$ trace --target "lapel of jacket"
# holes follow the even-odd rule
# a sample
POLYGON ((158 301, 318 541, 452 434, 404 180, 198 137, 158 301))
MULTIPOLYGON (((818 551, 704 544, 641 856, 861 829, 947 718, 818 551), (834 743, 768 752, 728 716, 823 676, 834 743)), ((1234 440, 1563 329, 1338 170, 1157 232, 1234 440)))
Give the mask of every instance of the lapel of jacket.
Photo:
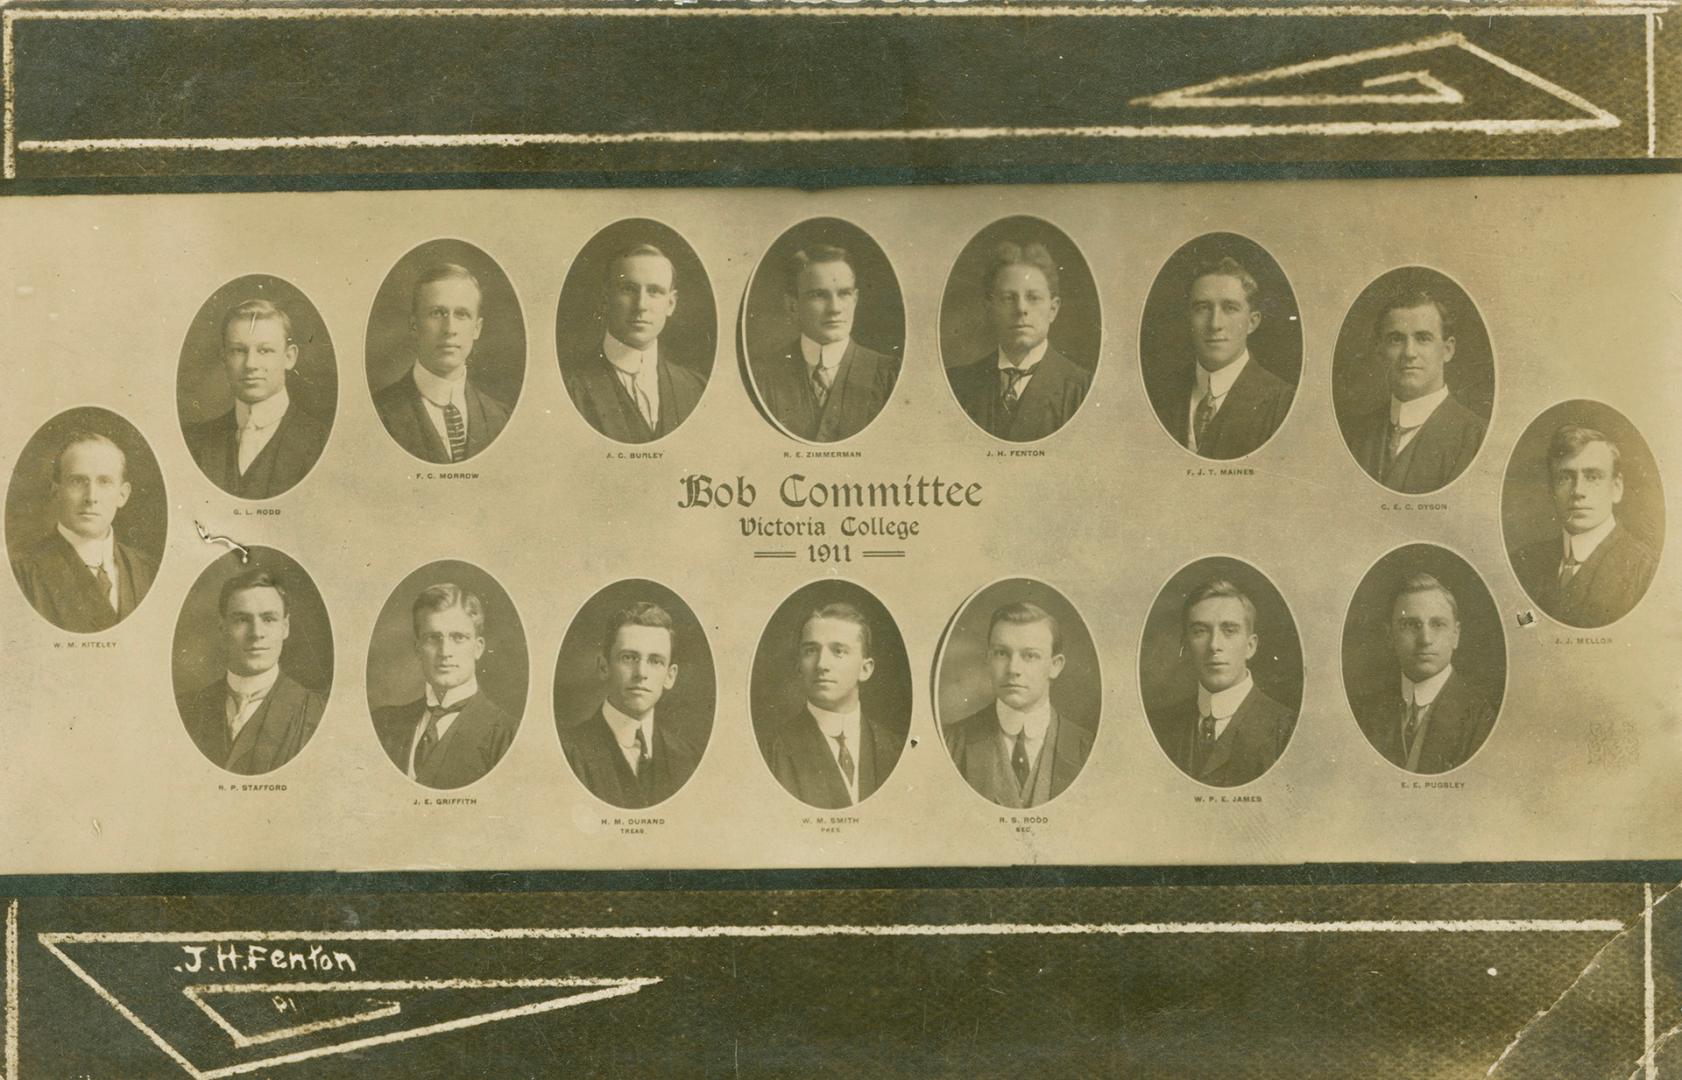
MULTIPOLYGON (((1594 591, 1595 580, 1607 565, 1613 555, 1613 549, 1619 546, 1623 538, 1622 524, 1614 523, 1613 529, 1581 565, 1559 593, 1559 600, 1563 611, 1578 614, 1594 591)), ((1561 558, 1564 552, 1562 539, 1560 550, 1561 558)), ((1557 587, 1558 574, 1556 566, 1555 582, 1557 587)))
POLYGON ((856 762, 859 798, 860 802, 874 793, 880 783, 883 763, 878 757, 887 750, 887 740, 877 729, 875 724, 861 710, 860 737, 860 752, 856 754, 856 762))
MULTIPOLYGON (((1408 481, 1416 467, 1420 473, 1432 472, 1434 463, 1441 457, 1441 434, 1453 423, 1452 410, 1454 399, 1450 396, 1443 399, 1421 425, 1409 443, 1397 456, 1385 478, 1386 485, 1406 490, 1408 481)), ((1384 433, 1387 441, 1388 430, 1384 433)))
POLYGON ((965 757, 976 763, 979 773, 976 780, 984 795, 1006 807, 1020 809, 1025 805, 1003 746, 995 702, 986 712, 986 725, 965 735, 969 743, 965 757))
POLYGON ((639 780, 630 764, 626 761, 611 727, 606 721, 604 711, 600 707, 591 722, 589 735, 594 748, 593 752, 607 763, 617 784, 616 798, 607 800, 621 806, 641 807, 639 780))
POLYGON ((450 455, 433 424, 428 408, 411 371, 403 377, 405 398, 409 401, 409 420, 423 450, 423 457, 432 463, 446 464, 450 463, 450 455))
POLYGON ((1247 724, 1257 697, 1257 689, 1253 682, 1250 690, 1216 739, 1201 773, 1206 776, 1214 774, 1228 763, 1232 756, 1241 732, 1247 724))
POLYGON ((1061 356, 1055 349, 1048 345, 1046 352, 1036 366, 1027 386, 1018 399, 1007 437, 1014 437, 1019 426, 1024 423, 1024 417, 1029 415, 1037 408, 1047 407, 1062 387, 1061 356))
MULTIPOLYGON (((248 491, 262 491, 263 495, 246 497, 268 497, 274 494, 274 481, 280 459, 285 452, 291 437, 296 405, 290 402, 270 440, 253 460, 244 473, 238 475, 237 483, 241 493, 248 491)), ((232 460, 237 471, 237 437, 236 433, 232 460)))
POLYGON ((280 745, 288 734, 284 720, 295 704, 291 681, 282 673, 234 740, 227 757, 227 768, 245 774, 265 772, 274 767, 280 753, 284 748, 280 745), (267 724, 271 715, 277 719, 276 725, 267 724))
POLYGON ((239 491, 239 475, 237 465, 237 440, 238 436, 237 417, 233 409, 218 419, 215 430, 217 437, 207 440, 203 445, 204 458, 202 464, 207 475, 220 487, 237 495, 239 491))
POLYGON ((470 375, 464 380, 464 399, 467 415, 467 457, 471 458, 483 450, 488 444, 487 430, 488 424, 484 398, 470 375))
POLYGON ((1251 356, 1230 387, 1220 409, 1211 420, 1205 434, 1207 445, 1200 445, 1198 453, 1208 456, 1217 456, 1211 453, 1221 446, 1222 435, 1230 428, 1235 428, 1243 423, 1247 414, 1252 410, 1259 389, 1260 379, 1255 373, 1257 360, 1251 356))
POLYGON ((680 408, 676 386, 672 374, 672 366, 656 345, 657 382, 660 397, 656 428, 650 432, 651 438, 659 438, 671 433, 681 419, 678 415, 680 408))
POLYGON ((1436 772, 1439 764, 1457 753, 1457 745, 1461 740, 1465 724, 1467 705, 1464 682, 1458 671, 1453 671, 1431 704, 1428 723, 1419 759, 1421 768, 1436 772))
MULTIPOLYGON (((812 790, 818 793, 817 802, 825 806, 844 807, 852 805, 852 800, 838 765, 816 720, 803 706, 796 720, 793 740, 795 757, 812 790)), ((855 751, 855 769, 861 755, 855 751)), ((863 726, 861 722, 861 743, 863 740, 863 726)))
POLYGON ((477 737, 483 721, 485 700, 482 691, 473 697, 461 711, 428 756, 425 769, 416 769, 423 783, 435 780, 446 773, 457 761, 466 763, 475 770, 477 766, 470 758, 477 744, 477 737))
POLYGON ((817 406, 815 391, 807 380, 808 391, 811 395, 818 419, 818 439, 827 441, 834 438, 846 416, 857 347, 856 343, 849 339, 835 373, 830 389, 822 406, 817 406))

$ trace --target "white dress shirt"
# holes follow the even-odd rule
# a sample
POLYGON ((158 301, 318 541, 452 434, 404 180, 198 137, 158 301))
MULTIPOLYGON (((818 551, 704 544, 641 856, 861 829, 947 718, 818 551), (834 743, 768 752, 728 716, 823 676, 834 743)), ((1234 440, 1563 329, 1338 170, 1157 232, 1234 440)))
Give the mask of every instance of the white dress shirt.
POLYGON ((1452 664, 1448 664, 1434 676, 1417 683, 1409 679, 1404 674, 1401 678, 1401 689, 1403 701, 1411 705, 1417 705, 1422 712, 1432 705, 1452 673, 1452 664))
MULTIPOLYGON (((451 705, 477 694, 479 690, 475 676, 463 684, 448 691, 440 701, 435 690, 429 683, 425 691, 425 701, 428 709, 439 705, 451 705)), ((407 774, 412 779, 417 779, 415 763, 416 752, 427 727, 427 716, 424 711, 418 720, 409 748, 407 774)), ((459 717, 458 712, 441 716, 436 725, 436 735, 440 742, 459 717)))
POLYGON ((1247 670, 1242 680, 1232 687, 1212 694, 1199 684, 1197 697, 1198 701, 1199 719, 1212 716, 1215 720, 1215 739, 1219 738, 1254 686, 1251 674, 1247 670))
MULTIPOLYGON (((1015 382, 1015 393, 1018 401, 1025 391, 1033 375, 1034 370, 1043 358, 1049 347, 1049 340, 1043 340, 1028 353, 1019 364, 1011 364, 1006 358, 1002 350, 998 352, 997 368, 1001 372, 1014 368, 1024 372, 1015 382)), ((1002 382, 998 393, 1003 394, 1002 382)))
POLYGON ((1038 759, 1051 719, 1051 706, 1049 698, 1042 698, 1040 702, 1027 711, 1020 711, 1001 701, 994 701, 1000 736, 1006 762, 1010 761, 1014 753, 1018 732, 1024 735, 1025 752, 1031 767, 1038 759))
POLYGON ((814 379, 817 368, 821 366, 825 369, 831 389, 833 389, 835 375, 839 365, 851 341, 850 337, 838 342, 821 345, 802 334, 800 340, 800 347, 809 381, 814 379))
POLYGON ((229 728, 230 740, 236 739, 245 725, 262 704, 278 679, 281 672, 278 663, 263 673, 248 676, 230 672, 226 673, 226 682, 229 692, 225 702, 225 717, 229 728))
POLYGON ((1205 396, 1211 396, 1212 411, 1211 418, 1219 412, 1229 391, 1250 360, 1247 349, 1235 359, 1217 371, 1209 372, 1200 364, 1194 364, 1195 375, 1194 386, 1188 406, 1188 445, 1194 451, 1198 450, 1196 438, 1196 417, 1198 409, 1205 396))
POLYGON ((657 342, 640 351, 619 341, 609 331, 603 336, 602 351, 626 392, 637 405, 651 429, 657 427, 660 407, 657 360, 657 342))
POLYGON ((1390 407, 1390 423, 1401 431, 1395 451, 1398 455, 1409 445, 1417 433, 1418 428, 1426 422, 1434 411, 1449 397, 1448 388, 1444 386, 1433 392, 1407 402, 1400 401, 1392 397, 1390 407))
POLYGON ((93 576, 98 568, 104 567, 111 584, 106 598, 114 612, 119 607, 119 592, 118 573, 114 557, 115 540, 113 531, 108 529, 102 538, 95 540, 87 540, 68 530, 61 523, 57 527, 59 533, 75 550, 78 557, 93 576))
POLYGON ((837 770, 847 789, 850 804, 856 804, 859 800, 858 780, 860 773, 861 751, 859 743, 862 722, 860 710, 856 708, 846 713, 838 713, 823 709, 808 702, 807 709, 819 726, 837 770), (849 780, 839 764, 839 744, 837 737, 844 734, 848 752, 854 763, 853 777, 849 780))
POLYGON ((610 702, 603 701, 602 714, 611 730, 620 750, 632 772, 636 774, 641 752, 636 742, 636 732, 641 729, 650 758, 652 757, 653 741, 654 711, 652 710, 639 721, 619 710, 610 702))
POLYGON ((263 401, 251 406, 242 401, 235 401, 236 426, 238 431, 237 452, 238 472, 243 476, 255 459, 272 439, 289 405, 289 395, 283 386, 277 393, 263 401))
POLYGON ((1606 520, 1591 530, 1578 534, 1562 532, 1563 540, 1561 552, 1561 570, 1568 558, 1579 564, 1584 563, 1610 534, 1616 526, 1616 515, 1609 515, 1606 520))
POLYGON ((468 416, 465 404, 466 367, 459 368, 455 376, 449 379, 440 378, 417 362, 412 371, 412 377, 423 400, 427 412, 447 452, 451 444, 443 408, 448 404, 454 404, 460 414, 464 432, 468 432, 468 416))

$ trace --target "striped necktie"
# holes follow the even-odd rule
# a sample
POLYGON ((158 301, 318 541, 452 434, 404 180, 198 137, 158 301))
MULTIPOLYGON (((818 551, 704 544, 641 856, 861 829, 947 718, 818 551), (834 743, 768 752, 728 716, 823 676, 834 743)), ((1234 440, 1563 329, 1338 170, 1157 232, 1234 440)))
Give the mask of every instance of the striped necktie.
POLYGON ((442 407, 449 443, 450 461, 457 462, 464 460, 467 455, 467 438, 464 418, 461 412, 452 401, 442 407))

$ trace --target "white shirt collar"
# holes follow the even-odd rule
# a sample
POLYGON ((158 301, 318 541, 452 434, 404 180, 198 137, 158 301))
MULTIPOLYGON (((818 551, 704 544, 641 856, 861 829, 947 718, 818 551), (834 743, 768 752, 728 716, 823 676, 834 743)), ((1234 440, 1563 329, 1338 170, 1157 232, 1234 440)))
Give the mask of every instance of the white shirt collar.
POLYGON ((1404 675, 1401 679, 1403 701, 1411 704, 1417 704, 1420 708, 1429 707, 1440 693, 1453 671, 1451 663, 1435 675, 1420 682, 1413 682, 1404 675))
POLYGON ((619 710, 609 701, 603 701, 602 714, 622 750, 631 751, 636 747, 635 733, 640 728, 643 732, 644 738, 650 752, 652 752, 652 734, 654 722, 654 711, 652 710, 640 721, 619 710))
POLYGON ((838 342, 821 345, 802 334, 800 338, 800 348, 809 375, 820 364, 832 372, 837 368, 851 342, 850 337, 838 342))
POLYGON ((1006 358, 1002 350, 997 353, 997 368, 1002 371, 1013 367, 1020 370, 1026 375, 1031 374, 1044 357, 1049 347, 1049 339, 1044 339, 1030 351, 1019 364, 1012 365, 1006 358))
POLYGON ((439 705, 452 705, 478 693, 479 689, 475 676, 463 684, 448 691, 440 702, 434 689, 429 683, 425 690, 425 699, 428 707, 433 707, 439 705))
POLYGON ((1001 734, 1012 740, 1020 730, 1025 732, 1029 741, 1034 742, 1043 739, 1051 718, 1051 704, 1048 696, 1027 711, 1019 711, 1001 700, 994 701, 1001 734))
POLYGON ((1193 398, 1197 402, 1210 393, 1217 400, 1224 398, 1249 361, 1249 354, 1247 349, 1235 359, 1217 371, 1209 372, 1199 363, 1194 363, 1195 375, 1195 387, 1193 398))
POLYGON ((1390 418, 1393 425, 1400 428, 1414 428, 1422 425, 1449 395, 1446 385, 1437 390, 1405 403, 1392 397, 1390 405, 1390 418))
POLYGON ((645 373, 650 375, 654 374, 657 357, 657 342, 640 351, 620 341, 610 332, 604 332, 602 347, 603 354, 611 365, 622 375, 633 378, 645 373))
POLYGON ((226 675, 226 684, 229 690, 247 700, 255 696, 264 696, 271 690, 281 673, 278 663, 266 671, 255 675, 244 675, 228 671, 226 675))
POLYGON ((1616 516, 1612 514, 1598 526, 1581 534, 1573 534, 1563 531, 1562 562, 1564 561, 1564 551, 1570 551, 1576 562, 1581 563, 1586 561, 1613 530, 1616 526, 1616 516))
POLYGON ((412 370, 412 377, 420 394, 432 404, 441 409, 447 404, 455 404, 458 409, 465 409, 466 366, 459 368, 455 376, 448 379, 440 378, 417 361, 412 370))
POLYGON ((289 406, 289 396, 284 385, 278 392, 269 398, 252 405, 236 400, 235 406, 236 426, 240 431, 250 426, 260 430, 269 428, 279 422, 289 406))
POLYGON ((90 567, 103 566, 110 572, 115 570, 114 559, 114 530, 108 529, 103 537, 95 540, 87 540, 65 528, 62 524, 57 524, 57 531, 75 549, 78 556, 84 564, 90 567))
POLYGON ((1247 670, 1242 680, 1234 686, 1212 694, 1199 683, 1198 690, 1198 708, 1200 717, 1213 716, 1220 726, 1235 714, 1253 687, 1252 675, 1247 670))

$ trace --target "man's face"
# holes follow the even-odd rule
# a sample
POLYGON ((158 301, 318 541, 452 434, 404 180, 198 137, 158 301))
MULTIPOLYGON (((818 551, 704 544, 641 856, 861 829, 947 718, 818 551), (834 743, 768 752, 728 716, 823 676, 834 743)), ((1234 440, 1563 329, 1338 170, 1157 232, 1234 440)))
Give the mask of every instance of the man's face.
POLYGON ((484 325, 480 313, 481 296, 474 282, 461 278, 447 278, 424 285, 416 296, 411 326, 419 362, 430 372, 443 378, 451 377, 465 366, 484 325))
POLYGON ((794 297, 785 297, 786 308, 804 336, 821 345, 843 342, 849 338, 858 300, 858 292, 852 267, 846 262, 837 260, 812 264, 802 270, 796 282, 796 291, 794 297))
POLYGON ((57 480, 52 484, 51 497, 58 523, 82 539, 97 540, 108 534, 117 511, 130 499, 131 487, 124 475, 124 461, 121 452, 113 446, 102 442, 84 442, 70 445, 60 457, 57 480))
POLYGON ((1403 674, 1412 681, 1419 682, 1435 676, 1449 664, 1458 645, 1460 627, 1446 596, 1433 589, 1400 596, 1394 601, 1390 625, 1391 637, 1398 664, 1403 674))
POLYGON ((625 715, 640 720, 652 710, 666 691, 671 689, 677 678, 677 667, 672 661, 672 641, 670 632, 662 627, 626 625, 619 628, 608 655, 599 659, 599 674, 606 684, 608 701, 625 715))
POLYGON ((222 355, 225 373, 231 390, 238 400, 251 405, 267 400, 285 388, 286 373, 295 367, 298 357, 297 346, 286 341, 283 324, 276 318, 242 318, 224 328, 222 355))
POLYGON ((995 275, 987 298, 989 313, 997 345, 1008 356, 1019 358, 1044 342, 1059 310, 1060 299, 1052 295, 1045 275, 1038 267, 1014 264, 1000 268, 995 275))
POLYGON ((675 312, 677 293, 673 285, 673 270, 669 261, 659 256, 645 254, 619 259, 611 270, 605 296, 606 318, 609 331, 618 341, 635 349, 644 350, 657 341, 667 320, 675 312))
POLYGON ((799 670, 808 702, 826 710, 845 713, 858 705, 859 685, 869 679, 874 670, 874 660, 864 655, 862 628, 849 620, 830 618, 813 618, 808 620, 802 631, 799 649, 799 670))
POLYGON ((1392 395, 1399 401, 1410 401, 1441 389, 1444 385, 1446 366, 1454 357, 1456 343, 1453 337, 1444 337, 1440 313, 1435 304, 1426 304, 1418 307, 1394 309, 1384 314, 1377 328, 1377 352, 1386 366, 1387 380, 1392 395))
POLYGON ((1066 661, 1062 654, 1054 652, 1050 625, 1043 620, 1027 623, 998 622, 994 625, 989 636, 988 665, 996 698, 1012 708, 1023 711, 1033 708, 1046 698, 1052 682, 1060 675, 1066 661))
POLYGON ((440 610, 423 612, 417 621, 416 634, 416 647, 425 681, 440 695, 467 682, 476 676, 476 666, 485 649, 485 643, 467 613, 458 606, 440 610))
POLYGON ((227 669, 232 673, 248 676, 261 674, 273 668, 280 661, 283 645, 289 635, 289 621, 282 598, 276 589, 264 586, 238 590, 232 594, 222 615, 223 653, 227 669))
POLYGON ((1223 274, 1206 274, 1193 281, 1188 297, 1190 332, 1198 363, 1208 372, 1222 370, 1246 351, 1248 338, 1261 323, 1261 313, 1253 309, 1238 278, 1223 274))
POLYGON ((1623 477, 1615 474, 1612 448, 1606 442, 1589 442, 1574 455, 1550 463, 1551 492, 1558 520, 1564 531, 1575 534, 1590 531, 1606 521, 1622 498, 1624 490, 1623 477))
POLYGON ((1236 597, 1217 596, 1206 598, 1193 606, 1186 616, 1185 641, 1200 683, 1210 694, 1226 690, 1241 682, 1248 670, 1248 662, 1255 654, 1258 642, 1242 602, 1236 597))

